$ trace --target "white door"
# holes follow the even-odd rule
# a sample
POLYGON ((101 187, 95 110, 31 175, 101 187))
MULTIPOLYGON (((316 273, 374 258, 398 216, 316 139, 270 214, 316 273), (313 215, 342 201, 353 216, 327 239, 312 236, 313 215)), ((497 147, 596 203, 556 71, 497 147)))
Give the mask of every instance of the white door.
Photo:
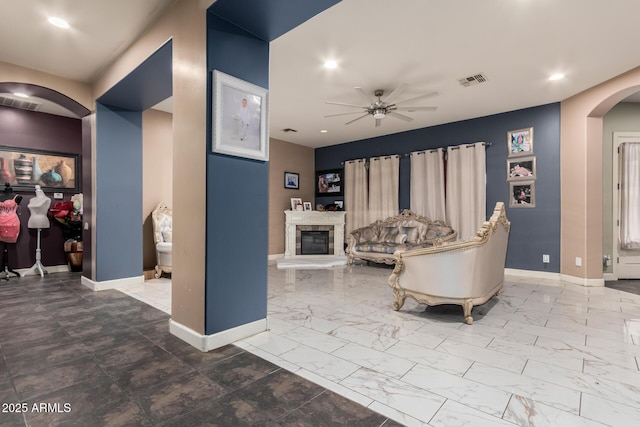
MULTIPOLYGON (((640 132, 614 132, 613 145, 613 224, 614 228, 613 233, 613 275, 619 279, 635 279, 640 278, 640 249, 624 249, 621 239, 621 190, 626 184, 622 175, 623 168, 621 164, 622 158, 620 154, 622 144, 640 144, 640 132)), ((640 206, 640 196, 635 196, 628 202, 636 206, 640 206)))

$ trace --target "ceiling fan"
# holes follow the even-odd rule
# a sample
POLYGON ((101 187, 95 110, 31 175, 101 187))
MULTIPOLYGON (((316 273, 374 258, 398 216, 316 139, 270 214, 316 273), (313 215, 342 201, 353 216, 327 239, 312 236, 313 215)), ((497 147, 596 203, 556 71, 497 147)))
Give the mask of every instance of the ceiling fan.
POLYGON ((401 84, 383 100, 384 90, 378 89, 374 91, 373 96, 369 95, 360 87, 354 87, 370 104, 365 106, 328 101, 324 102, 328 104, 352 107, 360 109, 361 111, 327 115, 324 117, 331 117, 355 114, 361 114, 360 116, 345 123, 346 126, 368 116, 373 116, 376 127, 380 126, 383 119, 388 116, 394 117, 410 123, 414 118, 398 113, 398 111, 405 111, 409 112, 420 111, 435 111, 438 107, 422 106, 411 106, 399 105, 430 97, 437 96, 438 92, 432 92, 394 103, 394 102, 407 88, 407 84, 401 84))

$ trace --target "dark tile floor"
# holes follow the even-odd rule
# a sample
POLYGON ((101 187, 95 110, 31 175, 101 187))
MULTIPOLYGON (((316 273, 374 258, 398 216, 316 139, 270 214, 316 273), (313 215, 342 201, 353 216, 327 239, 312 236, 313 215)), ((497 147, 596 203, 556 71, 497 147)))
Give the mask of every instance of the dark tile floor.
POLYGON ((614 281, 605 281, 605 287, 613 288, 614 289, 635 294, 640 295, 640 280, 618 280, 614 281))
POLYGON ((0 281, 0 426, 235 426, 399 426, 395 422, 232 345, 205 354, 169 334, 167 314, 117 291, 94 292, 81 285, 79 273, 55 273, 42 278, 35 276, 0 281))

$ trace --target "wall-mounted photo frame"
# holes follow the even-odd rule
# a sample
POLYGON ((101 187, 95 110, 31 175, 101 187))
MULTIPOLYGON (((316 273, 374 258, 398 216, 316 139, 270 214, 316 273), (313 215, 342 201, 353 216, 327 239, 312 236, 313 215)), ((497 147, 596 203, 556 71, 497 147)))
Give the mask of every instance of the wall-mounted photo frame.
POLYGON ((79 155, 23 148, 0 146, 0 187, 7 183, 16 191, 33 191, 36 185, 40 185, 43 191, 68 192, 76 193, 80 191, 79 155))
POLYGON ((523 156, 533 154, 533 127, 530 127, 507 132, 508 157, 523 156))
POLYGON ((284 172, 284 188, 291 189, 299 189, 299 175, 298 173, 288 172, 284 172))
POLYGON ((212 152, 264 161, 268 160, 269 149, 268 132, 268 91, 258 86, 221 72, 214 69, 213 74, 212 118, 213 128, 212 152))
POLYGON ((303 210, 303 203, 301 198, 292 198, 290 199, 291 205, 291 210, 303 210))
POLYGON ((535 207, 535 181, 521 182, 510 182, 509 189, 510 187, 509 207, 514 208, 531 208, 535 207))
POLYGON ((506 160, 507 166, 507 181, 528 180, 537 179, 536 162, 536 156, 531 156, 529 157, 523 157, 508 159, 506 160))
POLYGON ((316 172, 316 197, 337 196, 343 195, 343 169, 333 169, 316 172))
POLYGON ((313 211, 311 202, 303 202, 304 211, 313 211))

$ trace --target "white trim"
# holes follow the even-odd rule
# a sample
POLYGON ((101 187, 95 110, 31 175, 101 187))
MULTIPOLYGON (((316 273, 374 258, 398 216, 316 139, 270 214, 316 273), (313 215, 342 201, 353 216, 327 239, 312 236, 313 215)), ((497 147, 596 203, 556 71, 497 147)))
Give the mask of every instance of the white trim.
POLYGON ((523 277, 530 278, 546 279, 557 280, 561 280, 561 276, 560 273, 547 272, 541 271, 526 270, 518 269, 505 268, 505 276, 523 277))
MULTIPOLYGON (((57 265, 53 266, 43 266, 44 270, 48 273, 54 273, 69 272, 70 270, 68 265, 57 265)), ((15 271, 21 275, 21 277, 25 277, 25 274, 31 270, 31 266, 30 268, 16 269, 15 271)), ((40 273, 35 270, 31 272, 33 274, 27 274, 26 276, 33 275, 40 275, 40 273)))
POLYGON ((207 352, 219 348, 237 341, 257 334, 266 331, 268 326, 266 318, 252 322, 210 335, 203 335, 171 319, 169 322, 169 327, 170 333, 186 342, 202 352, 207 352))
POLYGON ((140 275, 142 276, 137 276, 126 278, 110 280, 98 282, 92 280, 84 276, 81 277, 81 283, 86 286, 95 291, 99 291, 116 288, 120 286, 133 285, 140 284, 144 284, 144 275, 140 275))
POLYGON ((569 282, 569 283, 581 285, 585 287, 604 287, 604 279, 592 279, 582 278, 564 274, 561 274, 561 280, 565 282, 569 282))
POLYGON ((603 280, 606 281, 614 281, 618 280, 617 276, 615 274, 611 273, 604 273, 603 276, 603 280))
POLYGON ((280 253, 278 254, 274 254, 268 255, 268 259, 269 261, 274 260, 276 260, 284 258, 284 253, 280 253))

